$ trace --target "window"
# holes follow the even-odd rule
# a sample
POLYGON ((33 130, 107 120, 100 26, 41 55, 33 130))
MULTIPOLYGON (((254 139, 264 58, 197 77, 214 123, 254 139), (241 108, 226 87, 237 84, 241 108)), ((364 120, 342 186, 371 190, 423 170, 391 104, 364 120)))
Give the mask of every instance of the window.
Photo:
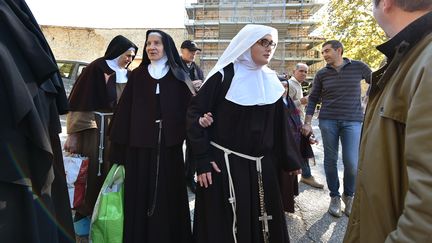
POLYGON ((74 64, 70 63, 65 63, 59 62, 57 63, 59 70, 60 74, 62 78, 70 78, 73 71, 74 64))
POLYGON ((77 73, 77 77, 78 77, 87 65, 79 65, 77 73))

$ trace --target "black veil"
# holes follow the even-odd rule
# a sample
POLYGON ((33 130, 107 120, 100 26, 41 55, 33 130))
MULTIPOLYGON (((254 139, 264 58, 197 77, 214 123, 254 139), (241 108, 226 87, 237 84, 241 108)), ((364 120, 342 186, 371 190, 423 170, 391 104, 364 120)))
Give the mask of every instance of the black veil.
MULTIPOLYGON (((106 51, 104 55, 104 59, 111 60, 117 58, 131 47, 135 49, 135 53, 137 53, 138 49, 138 48, 135 44, 125 37, 121 35, 118 35, 112 39, 108 46, 106 51)), ((128 67, 130 64, 129 62, 128 67)))
POLYGON ((189 77, 188 72, 181 59, 179 55, 174 41, 171 36, 164 32, 160 30, 151 29, 146 32, 146 40, 144 46, 142 63, 139 65, 147 65, 151 63, 151 62, 146 52, 147 44, 148 37, 150 32, 155 32, 159 33, 162 37, 162 41, 166 55, 168 59, 168 64, 175 77, 180 80, 186 83, 192 94, 195 94, 195 90, 189 77))

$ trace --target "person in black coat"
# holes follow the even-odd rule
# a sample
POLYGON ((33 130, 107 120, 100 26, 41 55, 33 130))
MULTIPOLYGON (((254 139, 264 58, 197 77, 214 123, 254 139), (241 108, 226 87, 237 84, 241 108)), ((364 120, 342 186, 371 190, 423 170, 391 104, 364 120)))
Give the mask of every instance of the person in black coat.
POLYGON ((28 6, 23 0, 5 0, 0 2, 0 112, 3 116, 0 120, 0 241, 6 243, 40 243, 75 242, 75 233, 73 227, 59 135, 61 128, 59 115, 67 113, 67 100, 62 80, 53 54, 40 28, 28 6))
MULTIPOLYGON (((203 71, 201 69, 195 62, 195 57, 201 50, 194 41, 189 40, 185 40, 181 45, 181 58, 183 63, 187 68, 190 78, 196 90, 199 90, 200 86, 201 86, 204 79, 203 71)), ((196 162, 194 161, 188 140, 186 140, 185 163, 185 173, 186 181, 187 185, 194 194, 196 190, 196 184, 194 176, 195 174, 196 162)))
POLYGON ((124 165, 126 176, 125 180, 124 217, 124 242, 191 243, 191 225, 187 192, 184 177, 184 163, 182 146, 186 136, 186 111, 191 97, 195 91, 185 68, 182 63, 172 38, 164 32, 159 30, 147 30, 142 63, 131 74, 115 113, 110 128, 111 152, 110 161, 124 165))
POLYGON ((69 99, 69 106, 70 110, 67 116, 66 123, 68 136, 64 145, 64 151, 75 154, 79 154, 89 158, 88 174, 87 176, 85 196, 83 202, 79 205, 75 205, 76 214, 74 220, 77 221, 84 217, 92 215, 93 211, 99 192, 112 164, 107 158, 109 153, 110 145, 107 136, 107 129, 111 116, 126 85, 130 71, 128 67, 133 60, 138 49, 136 45, 128 39, 121 35, 117 35, 110 42, 103 57, 98 58, 89 64, 83 71, 78 78, 73 87, 69 99))
POLYGON ((229 242, 248 243, 255 242, 288 243, 289 238, 279 190, 278 175, 280 170, 285 170, 295 175, 300 172, 300 154, 289 127, 282 97, 284 90, 275 72, 267 67, 277 44, 277 30, 271 27, 260 25, 246 25, 233 39, 209 74, 197 95, 192 98, 187 117, 188 136, 197 165, 198 185, 196 194, 193 239, 198 243, 212 243, 229 242))

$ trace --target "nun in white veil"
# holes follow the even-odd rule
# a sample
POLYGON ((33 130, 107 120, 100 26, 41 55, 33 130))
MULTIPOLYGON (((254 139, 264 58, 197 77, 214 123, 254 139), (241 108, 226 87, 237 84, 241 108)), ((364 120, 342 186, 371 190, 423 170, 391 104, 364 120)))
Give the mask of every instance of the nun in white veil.
POLYGON ((246 243, 263 242, 282 243, 289 242, 289 239, 278 186, 278 171, 282 169, 298 174, 301 160, 292 135, 288 129, 283 106, 282 96, 284 89, 277 77, 275 72, 267 67, 274 53, 277 42, 277 30, 267 26, 250 24, 245 26, 233 39, 209 74, 199 92, 192 100, 188 110, 188 135, 197 164, 197 173, 199 186, 197 190, 194 223, 194 242, 202 243, 231 242, 246 243))

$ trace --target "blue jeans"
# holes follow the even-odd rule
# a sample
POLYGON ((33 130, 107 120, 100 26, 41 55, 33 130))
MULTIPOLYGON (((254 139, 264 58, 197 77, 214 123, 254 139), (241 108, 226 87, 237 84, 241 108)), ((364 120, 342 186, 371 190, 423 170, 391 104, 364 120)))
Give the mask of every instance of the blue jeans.
POLYGON ((347 196, 353 196, 355 191, 355 182, 357 173, 358 157, 359 146, 362 122, 357 121, 337 120, 323 119, 319 119, 319 125, 323 142, 324 152, 324 166, 328 188, 329 188, 331 197, 340 196, 339 189, 339 182, 337 166, 338 156, 339 140, 340 138, 342 149, 342 157, 344 168, 344 176, 343 180, 344 186, 344 194, 347 196))

